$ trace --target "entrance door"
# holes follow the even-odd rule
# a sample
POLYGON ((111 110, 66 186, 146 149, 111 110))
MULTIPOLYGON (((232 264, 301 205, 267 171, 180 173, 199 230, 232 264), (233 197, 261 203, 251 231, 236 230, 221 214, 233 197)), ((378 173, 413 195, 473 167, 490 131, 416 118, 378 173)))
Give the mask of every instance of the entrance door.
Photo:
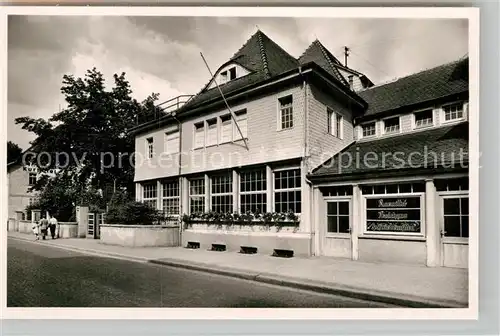
POLYGON ((469 203, 468 194, 460 193, 454 194, 441 194, 442 212, 440 217, 441 235, 441 257, 442 266, 449 267, 468 268, 468 251, 469 223, 469 203))
POLYGON ((351 237, 352 215, 352 206, 350 198, 334 198, 326 200, 326 213, 324 225, 322 225, 322 255, 337 257, 352 258, 352 241, 351 237))

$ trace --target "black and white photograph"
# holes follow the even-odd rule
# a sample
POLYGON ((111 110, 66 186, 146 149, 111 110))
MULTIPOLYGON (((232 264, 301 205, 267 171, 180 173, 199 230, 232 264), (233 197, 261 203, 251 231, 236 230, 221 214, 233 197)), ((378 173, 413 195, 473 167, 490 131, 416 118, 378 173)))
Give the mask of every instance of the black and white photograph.
MULTIPOLYGON (((156 318, 170 318, 160 309, 191 308, 230 308, 239 317, 272 308, 307 309, 312 317, 367 316, 372 311, 389 319, 402 310, 407 318, 428 314, 477 313, 478 165, 478 14, 472 9, 392 9, 293 9, 289 12, 255 7, 212 10, 151 7, 115 13, 113 8, 54 8, 38 12, 12 10, 6 14, 5 129, 7 182, 1 209, 4 217, 6 312, 32 308, 108 308, 118 316, 117 308, 158 308, 156 318)), ((63 315, 81 319, 89 310, 76 315, 65 309, 63 315)), ((50 310, 35 313, 51 318, 50 310)))

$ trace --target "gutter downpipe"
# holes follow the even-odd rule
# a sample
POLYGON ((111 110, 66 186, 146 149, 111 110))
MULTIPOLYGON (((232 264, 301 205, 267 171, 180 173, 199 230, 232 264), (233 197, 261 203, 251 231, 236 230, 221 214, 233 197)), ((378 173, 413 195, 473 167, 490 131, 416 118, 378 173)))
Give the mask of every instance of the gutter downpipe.
MULTIPOLYGON (((308 130, 308 108, 307 83, 305 77, 303 80, 304 106, 304 152, 303 156, 304 168, 306 169, 306 173, 304 175, 304 179, 309 186, 309 205, 308 209, 309 213, 310 228, 311 234, 310 254, 314 256, 315 248, 313 247, 313 243, 315 240, 315 230, 313 216, 314 218, 314 192, 312 182, 306 177, 309 172, 308 159, 309 154, 308 141, 307 142, 309 133, 308 130)), ((300 76, 304 77, 303 71, 300 65, 298 69, 300 76)))
POLYGON ((181 183, 182 165, 182 123, 176 118, 175 113, 172 113, 172 117, 177 121, 179 129, 179 147, 178 168, 178 172, 179 194, 179 243, 182 247, 182 240, 183 224, 182 220, 183 214, 183 191, 184 183, 181 183))

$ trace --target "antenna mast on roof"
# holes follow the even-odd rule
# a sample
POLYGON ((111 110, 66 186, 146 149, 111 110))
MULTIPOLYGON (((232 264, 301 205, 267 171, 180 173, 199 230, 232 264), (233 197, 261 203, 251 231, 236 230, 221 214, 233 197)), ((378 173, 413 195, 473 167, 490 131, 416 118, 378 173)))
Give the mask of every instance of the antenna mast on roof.
POLYGON ((200 53, 200 54, 210 74, 213 79, 215 84, 217 87, 226 106, 229 111, 232 118, 243 141, 244 141, 245 147, 247 150, 249 149, 245 137, 244 137, 236 119, 236 117, 230 107, 223 93, 218 84, 216 79, 210 69, 206 60, 201 52, 200 53))
POLYGON ((344 66, 347 67, 347 57, 348 59, 350 49, 346 46, 344 46, 344 66))

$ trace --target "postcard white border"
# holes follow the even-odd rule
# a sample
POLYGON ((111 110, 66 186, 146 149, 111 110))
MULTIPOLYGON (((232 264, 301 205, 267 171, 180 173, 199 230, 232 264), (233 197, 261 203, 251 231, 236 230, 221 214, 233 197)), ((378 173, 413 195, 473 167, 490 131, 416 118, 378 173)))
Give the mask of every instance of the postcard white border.
MULTIPOLYGON (((6 308, 6 278, 7 230, 1 230, 1 288, 0 293, 2 318, 31 319, 214 319, 294 319, 313 320, 358 319, 369 320, 390 319, 425 320, 448 319, 455 320, 478 319, 478 235, 479 157, 479 113, 470 113, 470 166, 469 170, 470 184, 470 209, 475 218, 470 222, 477 224, 470 227, 469 248, 469 307, 462 309, 379 309, 375 308, 363 309, 258 309, 180 308, 6 308)), ((1 96, 3 104, 2 117, 6 119, 7 113, 7 15, 50 15, 147 16, 209 16, 256 17, 308 17, 337 18, 397 18, 428 19, 463 18, 469 20, 469 55, 470 81, 469 102, 471 111, 479 112, 479 8, 425 7, 354 7, 350 8, 340 7, 177 7, 75 7, 22 6, 24 7, 2 7, 0 34, 4 49, 1 66, 3 71, 1 96)), ((0 182, 2 186, 0 214, 0 218, 7 218, 7 174, 5 169, 0 176, 0 182)), ((0 146, 0 165, 6 166, 6 146, 0 146)), ((7 139, 7 122, 2 122, 0 138, 5 143, 7 139)))

